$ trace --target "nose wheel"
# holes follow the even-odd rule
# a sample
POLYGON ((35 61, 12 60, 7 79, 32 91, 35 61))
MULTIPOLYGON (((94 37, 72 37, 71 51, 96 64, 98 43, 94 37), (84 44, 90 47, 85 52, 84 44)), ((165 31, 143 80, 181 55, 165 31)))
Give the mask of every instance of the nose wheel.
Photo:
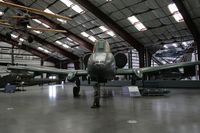
POLYGON ((97 83, 93 86, 94 90, 94 101, 92 106, 90 107, 93 108, 99 108, 100 106, 100 85, 101 84, 97 83))
POLYGON ((76 86, 74 87, 73 88, 73 96, 75 97, 79 97, 80 96, 79 91, 80 93, 80 80, 77 76, 75 82, 76 86))
POLYGON ((80 95, 79 96, 80 89, 81 88, 76 86, 74 87, 73 88, 73 96, 75 97, 79 97, 80 95))

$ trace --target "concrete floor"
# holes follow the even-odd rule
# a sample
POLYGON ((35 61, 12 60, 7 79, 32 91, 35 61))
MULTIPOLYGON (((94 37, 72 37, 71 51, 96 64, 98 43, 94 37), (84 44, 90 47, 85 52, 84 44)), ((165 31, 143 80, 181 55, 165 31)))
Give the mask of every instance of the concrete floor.
POLYGON ((146 97, 134 98, 122 96, 120 95, 121 89, 116 87, 108 88, 115 90, 114 92, 115 96, 110 98, 105 98, 101 100, 102 107, 99 109, 91 109, 90 107, 92 103, 92 96, 93 88, 85 86, 81 88, 81 97, 78 99, 74 99, 72 93, 72 85, 65 85, 64 87, 60 86, 49 86, 39 87, 41 86, 28 87, 27 91, 10 94, 0 93, 0 132, 3 133, 134 133, 177 133, 200 133, 200 90, 173 90, 169 96, 159 97, 146 97))

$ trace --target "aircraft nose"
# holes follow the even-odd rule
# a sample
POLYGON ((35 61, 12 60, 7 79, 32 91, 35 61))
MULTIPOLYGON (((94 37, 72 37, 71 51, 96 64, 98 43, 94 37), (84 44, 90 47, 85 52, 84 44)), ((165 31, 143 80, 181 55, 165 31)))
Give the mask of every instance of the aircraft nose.
POLYGON ((95 61, 94 65, 95 63, 95 66, 100 66, 98 67, 103 66, 105 65, 105 61, 95 61))

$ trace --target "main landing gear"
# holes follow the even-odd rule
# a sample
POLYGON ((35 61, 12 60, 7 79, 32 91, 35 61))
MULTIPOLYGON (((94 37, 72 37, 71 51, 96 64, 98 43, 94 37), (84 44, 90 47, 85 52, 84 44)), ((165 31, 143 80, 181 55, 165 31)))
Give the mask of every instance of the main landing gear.
POLYGON ((76 98, 80 96, 79 91, 80 93, 80 79, 77 77, 75 81, 76 86, 74 87, 73 88, 73 96, 76 97, 76 98))

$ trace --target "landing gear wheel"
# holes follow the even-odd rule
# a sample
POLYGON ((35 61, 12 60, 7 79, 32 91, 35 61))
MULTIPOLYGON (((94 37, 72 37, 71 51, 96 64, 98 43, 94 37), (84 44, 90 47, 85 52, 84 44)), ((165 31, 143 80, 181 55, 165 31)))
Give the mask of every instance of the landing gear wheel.
POLYGON ((80 88, 81 87, 75 87, 77 86, 73 87, 73 96, 75 97, 79 97, 80 95, 79 96, 80 88))

